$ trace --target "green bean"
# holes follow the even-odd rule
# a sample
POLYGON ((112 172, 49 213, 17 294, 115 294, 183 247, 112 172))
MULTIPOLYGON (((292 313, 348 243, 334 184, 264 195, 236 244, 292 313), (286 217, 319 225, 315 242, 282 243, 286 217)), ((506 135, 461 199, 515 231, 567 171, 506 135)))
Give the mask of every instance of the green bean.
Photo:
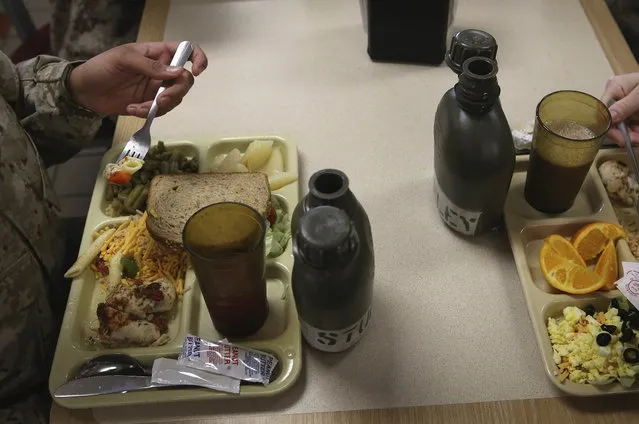
POLYGON ((110 204, 111 208, 115 215, 115 216, 120 215, 121 215, 122 207, 122 203, 116 198, 117 199, 113 199, 110 204))
POLYGON ((163 174, 168 174, 170 170, 170 166, 168 162, 161 162, 160 165, 160 172, 163 174))
POLYGON ((146 170, 142 170, 140 171, 139 172, 140 176, 140 180, 142 184, 146 184, 150 179, 150 172, 146 170))
POLYGON ((131 208, 124 205, 122 211, 123 209, 124 214, 131 215, 135 214, 135 210, 134 210, 131 208))
POLYGON ((114 196, 113 184, 107 184, 105 191, 105 200, 109 202, 113 200, 114 196))
POLYGON ((140 194, 133 205, 133 209, 138 210, 142 210, 145 206, 149 191, 148 188, 144 187, 140 194))
POLYGON ((172 157, 170 161, 169 162, 169 173, 171 174, 178 173, 179 169, 179 166, 176 157, 172 157))
POLYGON ((144 187, 143 185, 137 185, 129 194, 126 199, 124 203, 125 208, 131 208, 142 191, 144 187))
POLYGON ((154 169, 158 169, 159 167, 160 162, 157 160, 151 159, 147 159, 144 164, 143 169, 148 170, 150 171, 154 169))
POLYGON ((127 197, 127 193, 121 192, 117 195, 116 199, 120 201, 120 202, 124 202, 125 201, 127 197))

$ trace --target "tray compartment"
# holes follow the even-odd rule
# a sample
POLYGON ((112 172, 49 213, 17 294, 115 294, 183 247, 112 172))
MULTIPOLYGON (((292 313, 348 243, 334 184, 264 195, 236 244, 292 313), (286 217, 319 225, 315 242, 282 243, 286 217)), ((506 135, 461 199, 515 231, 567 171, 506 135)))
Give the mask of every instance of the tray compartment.
POLYGON ((573 296, 569 299, 554 300, 545 305, 542 310, 542 316, 544 325, 546 325, 548 318, 557 318, 561 317, 564 308, 570 306, 574 306, 583 310, 583 308, 591 303, 597 311, 605 311, 610 300, 616 298, 619 294, 612 291, 609 292, 596 292, 591 294, 578 296, 573 296))
MULTIPOLYGON (((173 346, 177 343, 181 345, 182 341, 180 336, 184 333, 185 325, 184 316, 190 314, 191 296, 190 291, 194 284, 194 274, 188 270, 185 279, 185 292, 183 296, 179 297, 172 311, 168 332, 170 339, 165 345, 154 347, 129 347, 125 348, 97 346, 88 342, 88 337, 96 333, 90 329, 97 323, 96 309, 99 303, 104 302, 106 295, 104 288, 96 282, 94 272, 88 267, 79 278, 81 282, 80 288, 73 298, 73 302, 69 302, 67 309, 73 309, 75 318, 72 324, 71 341, 74 348, 79 350, 108 352, 115 351, 127 353, 134 355, 142 351, 162 352, 166 350, 165 346, 173 346)), ((105 221, 86 234, 82 244, 82 252, 93 242, 95 233, 106 227, 116 227, 129 218, 120 217, 105 221)))
POLYGON ((567 211, 558 215, 548 214, 538 211, 528 204, 524 196, 524 191, 526 179, 526 174, 528 167, 527 156, 524 158, 518 157, 509 192, 506 204, 506 208, 510 214, 516 215, 522 219, 531 220, 538 220, 552 218, 557 216, 576 218, 598 214, 602 209, 604 205, 595 182, 596 175, 594 174, 592 169, 588 174, 580 191, 576 198, 573 206, 567 211))
POLYGON ((546 329, 548 318, 563 318, 562 312, 565 307, 574 306, 583 309, 587 305, 592 304, 597 311, 606 311, 609 301, 619 295, 612 292, 597 292, 590 295, 576 296, 572 299, 566 300, 559 300, 551 302, 545 305, 540 316, 543 321, 539 324, 544 330, 545 338, 541 341, 542 349, 550 352, 549 358, 544 361, 549 375, 552 376, 556 386, 562 390, 569 393, 584 395, 595 395, 610 394, 623 391, 639 389, 639 382, 636 382, 630 389, 626 389, 617 382, 602 386, 598 386, 589 384, 580 384, 569 381, 559 382, 554 374, 559 370, 552 357, 552 346, 549 335, 546 329))
MULTIPOLYGON (((115 161, 122 150, 121 148, 115 149, 116 148, 108 150, 101 164, 97 182, 101 187, 101 192, 100 211, 106 218, 106 208, 109 203, 105 198, 107 182, 104 180, 103 175, 104 170, 107 164, 115 161)), ((179 151, 189 158, 197 158, 199 166, 199 172, 202 172, 202 158, 199 149, 194 143, 187 141, 177 141, 173 142, 164 142, 165 145, 168 151, 179 151)), ((159 143, 155 142, 151 145, 156 145, 159 143)))
MULTIPOLYGON (((269 305, 269 315, 263 327, 255 334, 239 341, 248 346, 258 342, 275 339, 283 333, 288 325, 287 310, 288 303, 292 301, 289 297, 286 289, 290 282, 290 278, 286 269, 274 263, 269 263, 266 268, 267 292, 267 298, 269 305)), ((196 282, 193 286, 193 306, 189 326, 191 331, 204 339, 217 340, 224 338, 217 331, 213 325, 206 305, 198 284, 196 282)), ((239 340, 230 340, 234 342, 239 340)))
MULTIPOLYGON (((553 294, 563 294, 547 283, 541 269, 539 261, 539 254, 545 238, 553 234, 561 235, 569 239, 581 227, 596 221, 586 219, 582 220, 569 221, 563 220, 553 221, 545 221, 539 223, 535 223, 525 228, 521 232, 520 237, 522 242, 530 276, 536 288, 546 293, 553 294)), ((631 255, 629 257, 629 250, 626 242, 620 239, 616 244, 617 251, 618 267, 619 268, 618 277, 622 277, 622 269, 621 264, 623 261, 634 260, 631 255)), ((594 269, 594 263, 587 263, 591 269, 594 269)))
MULTIPOLYGON (((617 200, 608 197, 603 183, 600 179, 597 183, 601 184, 601 189, 603 193, 605 193, 614 211, 619 222, 629 234, 635 238, 639 237, 639 216, 634 206, 628 206, 617 200)), ((629 166, 629 159, 624 151, 614 150, 609 151, 605 151, 600 153, 595 161, 597 172, 600 165, 609 160, 614 160, 629 166)))
POLYGON ((219 141, 208 148, 206 153, 204 162, 201 165, 202 172, 210 172, 211 168, 216 156, 223 154, 227 154, 236 147, 240 152, 244 152, 250 143, 255 140, 273 140, 273 147, 281 150, 283 161, 283 167, 285 172, 298 172, 291 169, 291 165, 289 158, 292 152, 290 149, 288 144, 284 142, 284 140, 278 137, 268 136, 255 136, 257 137, 226 138, 219 141))

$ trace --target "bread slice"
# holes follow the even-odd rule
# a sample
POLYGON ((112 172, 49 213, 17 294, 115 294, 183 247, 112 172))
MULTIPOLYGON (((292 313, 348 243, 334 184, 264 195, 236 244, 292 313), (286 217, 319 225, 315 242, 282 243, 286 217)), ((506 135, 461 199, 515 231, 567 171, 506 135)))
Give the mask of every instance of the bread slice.
POLYGON ((151 181, 147 203, 147 229, 155 241, 173 250, 179 250, 183 249, 182 232, 187 221, 195 212, 208 205, 220 202, 236 202, 245 204, 252 207, 266 217, 271 208, 271 195, 268 178, 263 172, 240 172, 238 173, 218 173, 159 175, 155 176, 151 181))

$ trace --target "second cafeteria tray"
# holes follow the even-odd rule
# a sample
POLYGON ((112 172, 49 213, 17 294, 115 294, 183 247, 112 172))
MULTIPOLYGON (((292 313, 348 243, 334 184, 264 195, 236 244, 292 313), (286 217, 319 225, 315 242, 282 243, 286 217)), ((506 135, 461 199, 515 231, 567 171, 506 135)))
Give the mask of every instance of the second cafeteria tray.
MULTIPOLYGON (((619 222, 596 167, 604 160, 613 158, 620 159, 619 150, 609 150, 600 152, 589 172, 572 208, 560 215, 555 216, 542 213, 531 207, 524 198, 524 188, 529 161, 529 156, 517 157, 514 173, 505 208, 505 218, 508 235, 534 330, 548 376, 559 389, 572 395, 581 396, 593 396, 618 393, 639 392, 639 383, 635 383, 631 388, 625 388, 616 382, 603 386, 574 383, 568 380, 560 382, 557 374, 558 368, 553 359, 553 352, 546 325, 549 317, 560 317, 565 306, 576 306, 582 308, 588 304, 592 304, 599 310, 604 309, 611 299, 620 296, 618 289, 607 292, 599 291, 584 295, 572 295, 559 292, 546 282, 539 265, 539 254, 544 238, 552 234, 570 236, 582 226, 595 221, 604 221, 618 224, 619 222)), ((619 240, 616 245, 621 278, 621 262, 636 261, 626 240, 619 240)))
MULTIPOLYGON (((236 343, 275 354, 279 361, 276 371, 277 377, 268 385, 242 385, 239 396, 195 387, 172 389, 152 390, 78 398, 54 399, 57 403, 68 408, 88 408, 161 402, 208 400, 272 396, 289 388, 296 380, 301 370, 302 353, 300 327, 290 282, 293 258, 290 240, 281 256, 266 259, 267 296, 270 306, 269 318, 257 334, 236 343)), ((169 325, 169 341, 165 345, 156 347, 110 348, 95 349, 87 341, 88 328, 96 318, 96 306, 104 297, 91 270, 87 269, 72 284, 49 380, 49 390, 53 393, 57 387, 68 381, 85 361, 100 354, 120 352, 129 354, 144 363, 150 364, 157 357, 177 357, 185 336, 190 333, 211 340, 218 340, 222 338, 215 330, 192 270, 188 270, 185 279, 185 292, 176 305, 174 315, 169 325)), ((261 139, 274 140, 273 147, 279 147, 283 157, 284 170, 298 176, 298 156, 296 146, 293 142, 272 136, 231 138, 214 141, 181 141, 165 142, 167 149, 178 149, 189 157, 197 157, 199 161, 199 172, 208 172, 216 155, 229 153, 234 147, 244 152, 251 141, 261 139)), ((105 214, 105 180, 102 173, 107 163, 112 162, 121 151, 121 147, 112 149, 105 154, 94 189, 84 231, 80 252, 84 252, 94 239, 94 232, 105 226, 124 221, 126 217, 112 218, 105 214)), ((271 193, 279 199, 289 217, 299 200, 299 180, 271 193)))

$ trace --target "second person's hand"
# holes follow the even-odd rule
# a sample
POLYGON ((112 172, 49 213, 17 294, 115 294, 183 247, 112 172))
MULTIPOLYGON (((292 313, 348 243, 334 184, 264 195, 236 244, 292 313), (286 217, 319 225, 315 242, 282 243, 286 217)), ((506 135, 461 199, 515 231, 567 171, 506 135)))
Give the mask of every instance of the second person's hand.
POLYGON ((609 108, 613 123, 613 125, 608 133, 608 137, 616 142, 619 146, 624 146, 624 140, 621 133, 615 125, 622 121, 627 121, 628 132, 634 145, 639 143, 639 73, 629 73, 631 74, 618 75, 611 78, 607 81, 602 99, 605 104, 609 104, 612 99, 616 102, 609 108))
POLYGON ((80 65, 71 72, 69 79, 69 90, 77 103, 99 114, 106 115, 131 115, 143 118, 147 115, 158 88, 166 81, 168 88, 158 97, 159 116, 171 110, 181 103, 182 99, 194 83, 194 77, 205 71, 207 64, 207 57, 198 45, 193 45, 193 52, 190 59, 192 63, 192 73, 181 67, 168 66, 179 44, 175 42, 153 42, 121 45, 105 52, 80 65))

